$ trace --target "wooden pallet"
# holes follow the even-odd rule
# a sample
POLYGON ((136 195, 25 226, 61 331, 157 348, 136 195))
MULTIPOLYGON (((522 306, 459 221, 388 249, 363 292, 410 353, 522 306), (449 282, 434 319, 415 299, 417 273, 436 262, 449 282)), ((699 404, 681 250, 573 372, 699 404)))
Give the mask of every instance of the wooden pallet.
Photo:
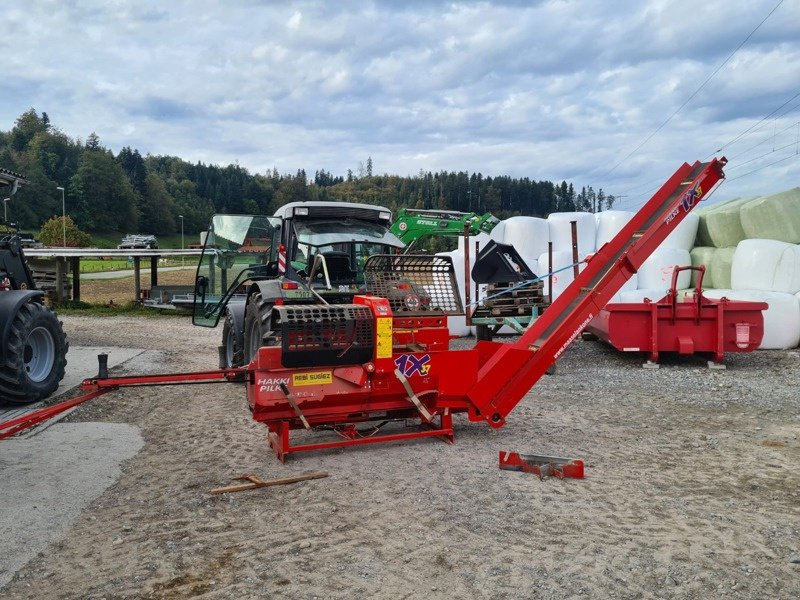
POLYGON ((549 304, 543 293, 543 285, 541 281, 529 286, 504 292, 515 284, 490 284, 487 288, 486 293, 487 297, 502 294, 502 295, 484 301, 482 305, 478 306, 474 312, 473 317, 531 316, 535 306, 540 315, 549 304))

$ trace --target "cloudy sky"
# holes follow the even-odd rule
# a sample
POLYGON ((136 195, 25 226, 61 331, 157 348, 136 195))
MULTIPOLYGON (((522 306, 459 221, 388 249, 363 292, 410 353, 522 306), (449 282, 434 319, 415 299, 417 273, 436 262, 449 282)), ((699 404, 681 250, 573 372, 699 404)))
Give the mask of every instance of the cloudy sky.
POLYGON ((416 174, 420 169, 479 172, 590 185, 620 197, 620 208, 637 207, 682 163, 724 154, 729 158, 728 179, 714 199, 772 193, 800 185, 800 0, 642 0, 575 0, 470 2, 406 1, 328 1, 186 0, 182 1, 6 0, 1 44, 5 63, 0 96, 0 130, 9 130, 20 114, 32 106, 68 135, 85 139, 93 130, 114 153, 129 145, 143 153, 177 155, 187 160, 225 165, 235 161, 255 173, 276 167, 281 173, 325 169, 340 176, 372 157, 375 173, 416 174))

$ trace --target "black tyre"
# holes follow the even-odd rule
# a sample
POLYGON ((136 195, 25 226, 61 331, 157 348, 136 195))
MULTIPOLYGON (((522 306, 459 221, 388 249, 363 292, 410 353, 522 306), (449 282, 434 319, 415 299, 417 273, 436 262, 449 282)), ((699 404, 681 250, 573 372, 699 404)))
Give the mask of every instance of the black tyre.
POLYGON ((244 335, 244 347, 243 358, 246 363, 251 362, 256 355, 259 348, 265 345, 274 345, 276 340, 272 332, 271 314, 273 306, 271 302, 264 301, 260 293, 256 293, 251 296, 248 302, 245 314, 244 335))
POLYGON ((244 353, 238 338, 236 334, 233 316, 228 312, 223 324, 222 337, 222 345, 224 349, 224 354, 222 355, 225 364, 219 366, 222 368, 230 368, 239 367, 244 364, 244 353))
POLYGON ((488 325, 482 324, 477 324, 476 327, 476 337, 477 341, 492 341, 492 329, 488 325))
POLYGON ((13 317, 7 348, 6 361, 0 369, 0 397, 13 403, 30 403, 46 398, 56 390, 65 373, 66 359, 68 344, 62 326, 54 312, 38 302, 30 302, 23 305, 13 317))

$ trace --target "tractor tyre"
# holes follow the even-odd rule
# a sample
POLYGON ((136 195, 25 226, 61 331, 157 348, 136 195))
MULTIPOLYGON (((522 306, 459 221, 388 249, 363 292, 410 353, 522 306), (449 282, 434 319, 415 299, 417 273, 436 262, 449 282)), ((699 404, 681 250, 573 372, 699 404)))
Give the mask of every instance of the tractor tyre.
POLYGON ((24 404, 41 400, 52 394, 57 388, 65 373, 66 357, 69 346, 61 323, 57 318, 56 314, 39 302, 30 302, 22 305, 13 317, 6 352, 6 361, 0 367, 0 397, 12 403, 24 404))
POLYGON ((222 345, 224 349, 224 364, 219 368, 235 368, 244 365, 244 351, 239 342, 236 334, 233 316, 229 313, 226 313, 222 331, 222 345))
POLYGON ((273 303, 263 300, 261 293, 255 293, 250 298, 246 307, 244 327, 244 350, 243 357, 245 363, 250 363, 255 357, 260 346, 273 345, 275 341, 272 330, 271 320, 273 303))

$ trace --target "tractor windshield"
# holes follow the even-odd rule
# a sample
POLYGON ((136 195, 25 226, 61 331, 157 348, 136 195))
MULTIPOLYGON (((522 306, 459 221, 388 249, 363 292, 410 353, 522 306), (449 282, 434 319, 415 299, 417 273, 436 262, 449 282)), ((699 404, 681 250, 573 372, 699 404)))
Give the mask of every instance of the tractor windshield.
MULTIPOLYGON (((381 224, 351 219, 341 221, 295 220, 294 226, 297 242, 291 259, 292 265, 298 272, 306 274, 315 254, 319 254, 346 262, 345 272, 351 273, 355 265, 355 277, 353 283, 364 284, 364 265, 368 257, 379 254, 390 254, 395 249, 400 249, 404 246, 403 242, 381 224)), ((344 279, 354 279, 351 274, 344 279)))
POLYGON ((218 322, 221 314, 228 302, 236 293, 241 284, 249 279, 268 276, 272 270, 277 273, 277 257, 282 219, 278 217, 243 215, 215 215, 208 231, 197 273, 193 312, 193 324, 214 327, 218 322))

